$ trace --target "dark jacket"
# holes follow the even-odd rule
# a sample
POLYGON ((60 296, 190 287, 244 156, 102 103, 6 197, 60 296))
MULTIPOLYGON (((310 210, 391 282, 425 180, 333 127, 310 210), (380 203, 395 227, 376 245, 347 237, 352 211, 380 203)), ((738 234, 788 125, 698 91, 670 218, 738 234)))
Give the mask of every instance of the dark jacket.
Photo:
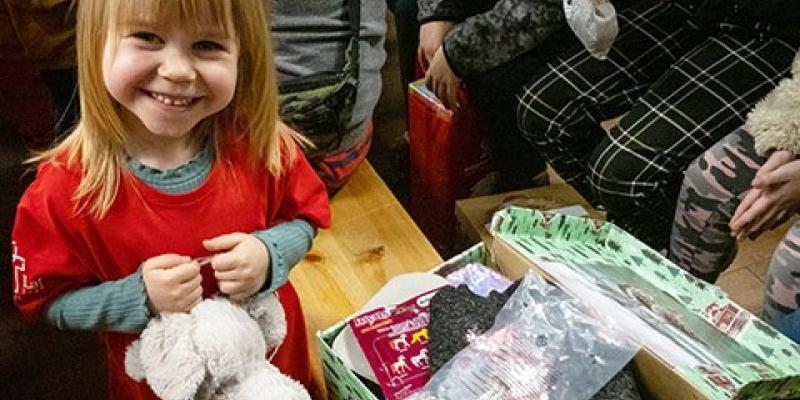
POLYGON ((695 21, 702 27, 707 29, 734 32, 740 32, 747 35, 779 37, 797 43, 800 39, 800 1, 796 0, 706 0, 700 2, 695 12, 695 21))
POLYGON ((450 66, 458 76, 465 77, 482 73, 507 62, 531 50, 539 45, 557 30, 566 25, 564 19, 563 0, 418 0, 420 23, 438 20, 451 21, 457 24, 445 38, 444 52, 450 66))

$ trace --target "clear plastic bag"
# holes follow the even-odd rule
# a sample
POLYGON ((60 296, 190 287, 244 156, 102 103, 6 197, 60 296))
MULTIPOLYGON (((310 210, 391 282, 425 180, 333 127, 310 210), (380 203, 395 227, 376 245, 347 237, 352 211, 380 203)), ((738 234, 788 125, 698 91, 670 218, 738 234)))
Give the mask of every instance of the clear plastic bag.
POLYGON ((637 345, 627 340, 623 334, 615 331, 608 321, 601 322, 589 316, 576 301, 560 289, 545 283, 537 273, 529 272, 496 318, 494 326, 484 334, 475 338, 469 346, 460 352, 437 372, 423 389, 411 396, 412 400, 464 400, 468 399, 505 400, 574 400, 589 399, 628 363, 638 349, 637 345))
POLYGON ((584 46, 594 58, 605 60, 618 34, 618 26, 615 9, 609 0, 564 0, 563 5, 566 19, 570 27, 584 46))

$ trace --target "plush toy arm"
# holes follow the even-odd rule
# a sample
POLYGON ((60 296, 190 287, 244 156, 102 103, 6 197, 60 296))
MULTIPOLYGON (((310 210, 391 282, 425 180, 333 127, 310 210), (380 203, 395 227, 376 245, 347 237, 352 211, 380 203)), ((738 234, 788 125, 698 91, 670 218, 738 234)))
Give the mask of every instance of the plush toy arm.
POLYGON ((206 373, 204 361, 197 352, 194 345, 192 335, 194 328, 194 320, 192 316, 182 313, 176 313, 163 315, 150 321, 138 340, 129 347, 126 353, 126 372, 134 379, 140 380, 144 378, 157 396, 164 400, 182 400, 194 398, 200 386, 204 381, 206 373))
POLYGON ((145 379, 145 371, 140 359, 141 349, 141 342, 137 339, 126 349, 125 366, 126 373, 133 379, 138 382, 145 379))
POLYGON ((287 334, 287 328, 284 310, 276 295, 272 294, 259 294, 251 298, 245 306, 249 314, 255 319, 262 331, 266 344, 267 349, 272 349, 281 344, 287 334))

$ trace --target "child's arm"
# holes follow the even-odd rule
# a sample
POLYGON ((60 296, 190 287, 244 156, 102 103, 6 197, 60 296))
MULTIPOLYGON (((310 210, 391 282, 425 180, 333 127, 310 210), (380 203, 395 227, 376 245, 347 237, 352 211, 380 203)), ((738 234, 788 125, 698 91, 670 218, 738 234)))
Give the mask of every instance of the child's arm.
POLYGON ((110 281, 94 286, 87 287, 63 294, 48 305, 45 311, 45 318, 51 324, 63 330, 103 330, 134 333, 142 331, 150 318, 150 312, 147 307, 145 290, 141 272, 138 271, 128 277, 114 281, 110 281))
POLYGON ((260 291, 269 293, 273 292, 288 281, 290 271, 299 263, 312 246, 316 231, 310 223, 303 219, 298 219, 264 230, 253 233, 267 249, 270 256, 270 268, 268 278, 260 291))
POLYGON ((68 292, 57 298, 46 307, 45 314, 47 321, 61 329, 84 330, 101 330, 121 332, 140 332, 146 325, 151 315, 163 312, 183 312, 188 311, 201 300, 200 269, 199 265, 187 257, 169 254, 154 257, 144 262, 141 269, 125 278, 68 292))

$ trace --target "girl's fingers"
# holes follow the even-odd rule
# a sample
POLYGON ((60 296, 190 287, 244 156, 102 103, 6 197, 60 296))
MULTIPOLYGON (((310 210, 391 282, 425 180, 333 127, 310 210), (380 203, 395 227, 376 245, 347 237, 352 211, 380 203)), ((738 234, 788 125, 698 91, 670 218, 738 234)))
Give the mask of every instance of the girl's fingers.
POLYGON ((228 250, 236 246, 243 240, 244 234, 238 233, 232 233, 230 234, 226 234, 209 239, 203 241, 203 245, 208 251, 212 252, 216 252, 228 250))
POLYGON ((194 290, 190 295, 190 304, 187 310, 186 311, 188 312, 192 310, 197 305, 202 302, 202 287, 199 287, 194 290))
POLYGON ((214 274, 215 278, 219 281, 231 281, 239 279, 238 273, 235 268, 232 268, 227 270, 215 270, 214 274))

